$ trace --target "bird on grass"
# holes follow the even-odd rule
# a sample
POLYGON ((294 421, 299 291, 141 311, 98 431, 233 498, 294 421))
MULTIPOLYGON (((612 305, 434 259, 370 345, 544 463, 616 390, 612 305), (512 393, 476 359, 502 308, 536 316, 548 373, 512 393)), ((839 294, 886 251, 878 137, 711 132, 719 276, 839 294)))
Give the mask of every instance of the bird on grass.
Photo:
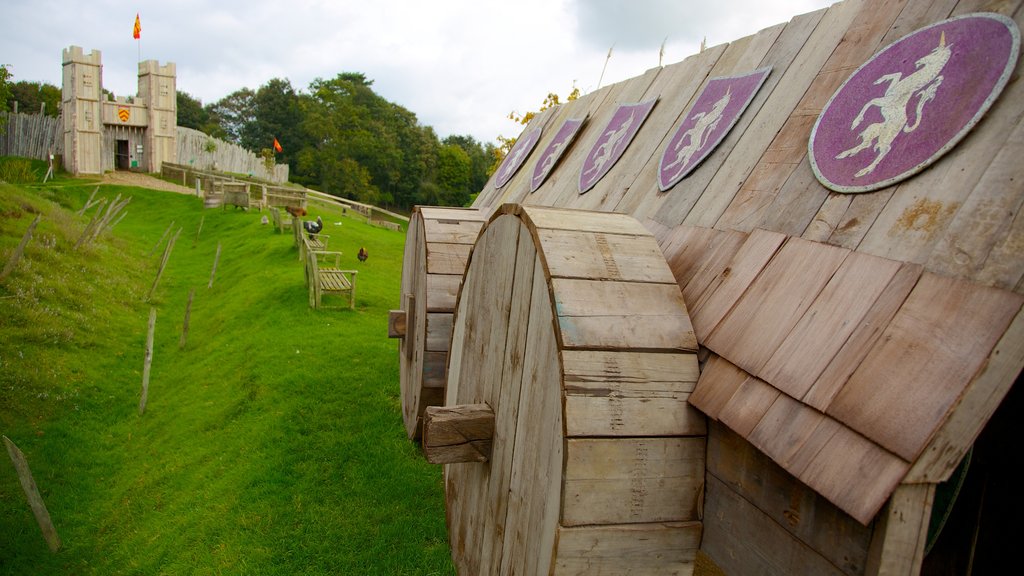
POLYGON ((317 234, 322 230, 323 226, 322 218, 318 215, 315 221, 303 221, 303 227, 307 232, 311 241, 316 233, 317 234))
POLYGON ((368 257, 368 253, 365 247, 361 247, 359 251, 357 256, 358 258, 361 262, 365 262, 366 261, 368 257))

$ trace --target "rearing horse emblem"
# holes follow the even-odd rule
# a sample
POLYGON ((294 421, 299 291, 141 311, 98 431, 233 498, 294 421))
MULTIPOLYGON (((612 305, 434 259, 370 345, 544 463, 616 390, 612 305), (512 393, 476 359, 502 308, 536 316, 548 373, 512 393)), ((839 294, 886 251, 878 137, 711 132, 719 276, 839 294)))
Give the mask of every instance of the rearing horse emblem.
POLYGON ((831 97, 814 124, 808 144, 808 157, 810 166, 819 182, 832 191, 847 193, 868 192, 891 186, 921 172, 958 144, 981 120, 1008 83, 1016 65, 1020 49, 1020 33, 1015 20, 993 13, 974 13, 940 21, 913 32, 883 48, 854 71, 831 97))
POLYGON ((881 121, 868 124, 858 135, 859 143, 835 156, 836 160, 848 158, 870 148, 878 154, 868 165, 853 175, 858 178, 871 174, 891 150, 894 142, 901 134, 908 134, 916 130, 921 124, 925 106, 934 99, 943 81, 942 71, 951 58, 952 46, 947 44, 943 31, 936 47, 929 53, 916 61, 915 71, 905 76, 898 72, 883 75, 875 81, 875 85, 889 83, 884 94, 868 101, 854 119, 850 128, 855 131, 864 121, 866 114, 873 108, 877 108, 882 117, 881 121))
POLYGON ((617 162, 631 142, 657 101, 656 98, 644 102, 619 105, 584 160, 579 177, 579 190, 581 194, 585 193, 597 183, 617 162))

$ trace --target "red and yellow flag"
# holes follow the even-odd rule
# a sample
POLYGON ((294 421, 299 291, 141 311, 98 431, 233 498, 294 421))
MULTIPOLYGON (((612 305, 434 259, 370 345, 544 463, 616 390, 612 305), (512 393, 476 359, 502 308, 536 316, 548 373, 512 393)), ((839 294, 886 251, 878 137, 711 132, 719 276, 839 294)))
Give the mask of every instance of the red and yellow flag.
POLYGON ((133 39, 140 39, 141 31, 141 25, 140 21, 139 14, 137 13, 133 29, 133 39))
POLYGON ((283 152, 283 148, 279 142, 275 137, 273 141, 273 147, 275 151, 275 152, 279 153, 283 152))

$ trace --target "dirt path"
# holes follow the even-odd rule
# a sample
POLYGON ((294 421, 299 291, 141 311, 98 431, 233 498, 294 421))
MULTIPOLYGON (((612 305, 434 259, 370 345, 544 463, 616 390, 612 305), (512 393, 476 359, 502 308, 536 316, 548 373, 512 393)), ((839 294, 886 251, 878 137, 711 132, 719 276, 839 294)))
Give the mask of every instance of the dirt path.
POLYGON ((175 192, 185 194, 195 194, 194 190, 186 187, 168 182, 144 173, 125 171, 114 171, 103 174, 103 182, 110 184, 142 187, 147 188, 175 192))

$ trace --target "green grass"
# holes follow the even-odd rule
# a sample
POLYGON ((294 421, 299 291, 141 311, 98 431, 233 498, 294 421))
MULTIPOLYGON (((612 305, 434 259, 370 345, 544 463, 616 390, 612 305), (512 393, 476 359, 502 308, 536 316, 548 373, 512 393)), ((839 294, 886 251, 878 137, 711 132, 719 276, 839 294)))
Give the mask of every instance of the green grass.
POLYGON ((28 459, 64 546, 56 555, 49 552, 6 456, 0 458, 0 574, 451 574, 440 467, 428 465, 405 435, 401 420, 396 342, 386 338, 387 311, 397 306, 404 235, 365 224, 334 209, 312 203, 309 218, 322 214, 330 248, 343 251, 343 267, 358 269, 356 309, 310 310, 302 268, 290 234, 277 234, 257 211, 205 209, 195 197, 135 188, 101 186, 97 197, 132 196, 124 221, 93 244, 77 251, 71 250, 90 215, 75 215, 96 184, 59 176, 51 185, 0 186, 0 266, 5 264, 36 212, 44 215, 22 261, 0 288, 0 431, 18 444, 28 459), (158 309, 148 405, 142 417, 138 409, 149 306, 158 309), (171 221, 181 232, 151 303, 144 302, 165 245, 154 248, 171 221), (195 289, 187 346, 178 349, 187 297, 195 289), (218 243, 223 247, 212 290, 206 288, 218 243), (361 245, 370 251, 366 264, 354 258, 361 245))

